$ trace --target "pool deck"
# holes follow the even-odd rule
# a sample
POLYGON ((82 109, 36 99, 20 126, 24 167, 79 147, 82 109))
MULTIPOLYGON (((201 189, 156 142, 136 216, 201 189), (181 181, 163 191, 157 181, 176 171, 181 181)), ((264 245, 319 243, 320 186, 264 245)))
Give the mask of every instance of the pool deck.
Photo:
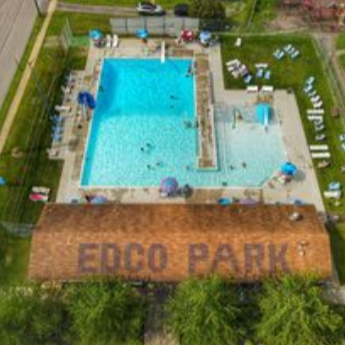
MULTIPOLYGON (((79 182, 89 126, 89 122, 85 117, 72 124, 72 132, 75 142, 73 149, 64 150, 64 166, 57 198, 57 202, 81 202, 84 196, 98 193, 104 195, 111 201, 118 203, 168 203, 213 204, 220 198, 236 198, 241 199, 250 197, 258 201, 268 203, 291 203, 291 200, 298 199, 308 203, 315 204, 319 211, 324 212, 324 207, 301 121, 295 96, 283 90, 273 92, 272 105, 280 119, 282 135, 286 151, 287 160, 291 161, 298 166, 299 171, 295 179, 287 185, 281 185, 274 176, 261 188, 235 188, 231 187, 209 188, 195 188, 191 198, 185 199, 180 197, 172 198, 161 198, 159 191, 159 186, 147 188, 131 188, 79 189, 79 182)), ((214 108, 254 105, 257 101, 257 94, 251 94, 241 90, 225 90, 223 82, 220 47, 205 50, 196 44, 188 45, 188 49, 176 49, 171 43, 170 55, 175 56, 198 57, 207 62, 210 71, 207 75, 209 79, 201 79, 200 82, 204 82, 204 92, 208 93, 206 104, 212 103, 214 108)), ((122 39, 119 48, 113 49, 100 49, 90 48, 89 56, 86 68, 84 72, 84 88, 96 92, 102 59, 106 57, 160 57, 160 51, 149 51, 140 41, 131 39, 122 39)), ((205 139, 209 137, 208 148, 204 152, 205 157, 212 155, 212 142, 213 138, 205 133, 205 139)), ((206 119, 213 122, 213 108, 211 117, 206 119)), ((206 115, 211 114, 206 109, 206 115)), ((210 165, 216 163, 208 161, 210 165)))

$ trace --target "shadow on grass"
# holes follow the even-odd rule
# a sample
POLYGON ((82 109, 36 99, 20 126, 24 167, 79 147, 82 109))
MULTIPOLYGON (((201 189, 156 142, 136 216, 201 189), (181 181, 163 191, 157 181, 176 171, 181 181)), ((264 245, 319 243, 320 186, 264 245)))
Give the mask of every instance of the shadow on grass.
POLYGON ((330 236, 332 252, 333 254, 333 258, 339 278, 341 285, 345 284, 345 223, 340 223, 338 224, 329 225, 328 228, 330 236))

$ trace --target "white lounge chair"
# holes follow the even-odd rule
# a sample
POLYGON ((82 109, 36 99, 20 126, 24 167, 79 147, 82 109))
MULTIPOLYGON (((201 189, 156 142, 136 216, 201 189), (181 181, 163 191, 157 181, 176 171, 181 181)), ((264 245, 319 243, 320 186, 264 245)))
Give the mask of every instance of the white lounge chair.
POLYGON ((237 59, 233 59, 235 60, 231 60, 226 63, 226 67, 227 65, 228 67, 234 65, 239 65, 242 63, 237 59))
POLYGON ((311 102, 314 103, 319 103, 317 102, 321 101, 321 97, 318 95, 313 96, 315 97, 310 98, 311 102))
POLYGON ((313 105, 315 109, 318 109, 322 108, 323 104, 323 102, 321 101, 317 102, 319 103, 314 103, 313 105))
POLYGON ((341 193, 342 195, 341 191, 337 190, 339 191, 324 191, 324 197, 328 199, 340 199, 341 197, 341 193))
POLYGON ((327 145, 310 145, 309 147, 310 151, 329 151, 329 146, 327 145))
POLYGON ((236 40, 235 45, 235 47, 241 47, 242 45, 242 38, 238 37, 236 40))
POLYGON ((324 115, 324 109, 309 109, 308 111, 307 109, 307 114, 310 115, 324 115))
POLYGON ((112 44, 112 39, 110 35, 106 35, 106 46, 107 48, 111 48, 112 44))
POLYGON ((311 155, 312 158, 315 159, 327 159, 331 158, 331 156, 330 152, 312 152, 311 155))
POLYGON ((64 111, 68 112, 71 111, 71 107, 69 106, 62 106, 56 105, 54 109, 59 112, 64 112, 64 111))
POLYGON ((115 48, 117 48, 119 45, 119 39, 118 35, 114 34, 113 37, 112 47, 115 48))
POLYGON ((323 121, 323 116, 321 115, 309 115, 308 118, 309 121, 317 122, 322 123, 323 121))
POLYGON ((260 64, 255 64, 255 67, 258 69, 264 69, 268 68, 269 65, 266 63, 258 63, 260 64))

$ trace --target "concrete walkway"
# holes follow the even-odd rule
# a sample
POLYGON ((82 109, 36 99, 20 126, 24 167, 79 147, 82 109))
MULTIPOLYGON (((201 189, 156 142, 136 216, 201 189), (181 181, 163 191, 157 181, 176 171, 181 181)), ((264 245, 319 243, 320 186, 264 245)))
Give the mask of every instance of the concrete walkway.
MULTIPOLYGON (((0 155, 4 148, 6 141, 11 129, 14 120, 22 100, 27 85, 30 79, 32 71, 30 67, 27 65, 22 76, 21 80, 8 112, 7 116, 0 133, 0 155)), ((37 37, 31 53, 29 58, 29 62, 31 62, 33 68, 37 57, 41 49, 48 28, 57 5, 57 0, 51 0, 44 22, 40 31, 37 37)))

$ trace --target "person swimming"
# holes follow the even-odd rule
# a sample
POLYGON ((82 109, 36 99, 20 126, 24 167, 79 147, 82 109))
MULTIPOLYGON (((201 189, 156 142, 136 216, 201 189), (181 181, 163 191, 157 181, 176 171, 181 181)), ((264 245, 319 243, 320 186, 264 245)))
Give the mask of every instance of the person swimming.
POLYGON ((247 166, 246 162, 244 162, 243 161, 242 166, 244 169, 248 167, 247 166))

